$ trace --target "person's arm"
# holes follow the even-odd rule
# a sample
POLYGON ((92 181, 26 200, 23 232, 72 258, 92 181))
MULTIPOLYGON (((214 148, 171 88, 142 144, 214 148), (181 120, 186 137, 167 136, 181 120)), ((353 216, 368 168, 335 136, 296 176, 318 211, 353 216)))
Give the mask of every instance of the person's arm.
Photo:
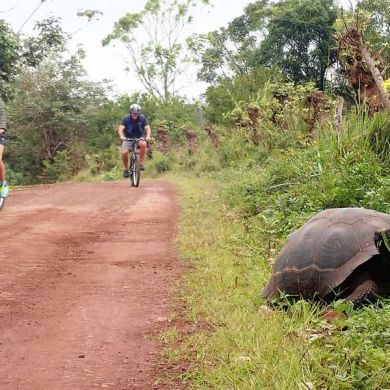
POLYGON ((146 125, 145 128, 146 135, 145 140, 148 141, 150 140, 151 136, 151 129, 149 125, 146 125))
POLYGON ((118 133, 119 137, 123 142, 126 138, 124 134, 125 127, 122 123, 118 128, 118 133))

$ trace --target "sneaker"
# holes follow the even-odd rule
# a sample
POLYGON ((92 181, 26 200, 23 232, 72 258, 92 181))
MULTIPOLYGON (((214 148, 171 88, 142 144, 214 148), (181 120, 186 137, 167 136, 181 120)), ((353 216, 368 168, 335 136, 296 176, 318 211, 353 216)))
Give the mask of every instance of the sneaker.
POLYGON ((130 174, 129 170, 124 170, 123 172, 123 176, 124 178, 128 178, 130 175, 130 174))
POLYGON ((0 197, 2 198, 6 198, 8 196, 9 192, 9 187, 7 183, 3 183, 0 187, 0 197))
POLYGON ((145 170, 144 163, 141 163, 140 166, 140 170, 145 170))

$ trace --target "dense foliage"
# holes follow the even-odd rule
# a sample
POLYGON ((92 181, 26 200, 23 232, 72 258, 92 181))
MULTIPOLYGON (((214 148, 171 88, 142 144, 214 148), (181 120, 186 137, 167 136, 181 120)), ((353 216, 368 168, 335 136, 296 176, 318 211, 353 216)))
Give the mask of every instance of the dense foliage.
POLYGON ((314 0, 294 1, 285 0, 274 3, 270 3, 266 1, 258 1, 248 6, 243 15, 236 18, 227 27, 199 37, 197 49, 202 52, 200 78, 206 81, 212 82, 228 76, 238 76, 247 73, 260 65, 279 69, 286 80, 300 83, 314 81, 320 89, 324 89, 325 74, 327 69, 336 61, 336 47, 333 35, 334 31, 333 26, 336 20, 337 12, 333 0, 314 0))
POLYGON ((14 64, 16 60, 18 55, 18 51, 19 43, 17 37, 11 30, 7 24, 2 20, 0 18, 0 99, 8 100, 10 93, 10 87, 12 82, 16 76, 17 70, 14 64))

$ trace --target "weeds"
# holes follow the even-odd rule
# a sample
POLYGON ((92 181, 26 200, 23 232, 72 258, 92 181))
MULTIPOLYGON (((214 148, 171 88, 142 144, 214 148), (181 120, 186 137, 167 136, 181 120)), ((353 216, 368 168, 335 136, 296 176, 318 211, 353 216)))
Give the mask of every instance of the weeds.
POLYGON ((181 297, 188 307, 186 314, 191 322, 208 324, 187 338, 175 358, 190 359, 193 363, 184 376, 190 389, 383 389, 390 388, 390 357, 388 328, 390 308, 388 301, 356 311, 345 302, 339 300, 326 309, 346 314, 329 323, 322 316, 323 307, 302 301, 294 302, 282 301, 271 311, 259 297, 259 293, 268 279, 271 266, 287 235, 320 210, 331 207, 366 207, 390 213, 390 186, 386 136, 372 137, 380 127, 386 133, 386 119, 369 119, 361 112, 347 120, 344 128, 337 134, 330 128, 323 128, 316 142, 280 141, 284 134, 267 138, 267 142, 258 148, 242 142, 242 134, 226 136, 220 149, 207 156, 203 152, 184 163, 178 157, 174 170, 194 171, 199 178, 176 175, 174 179, 183 193, 184 201, 179 237, 180 256, 192 265, 191 271, 186 277, 181 297))

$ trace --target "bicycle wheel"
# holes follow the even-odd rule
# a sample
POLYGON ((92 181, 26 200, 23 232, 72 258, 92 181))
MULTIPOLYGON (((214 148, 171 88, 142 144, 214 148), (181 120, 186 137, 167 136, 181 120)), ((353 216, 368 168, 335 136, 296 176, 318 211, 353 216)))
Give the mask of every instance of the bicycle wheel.
POLYGON ((140 180, 140 173, 139 166, 137 162, 136 161, 133 165, 133 168, 131 172, 131 176, 132 186, 137 187, 139 186, 140 180))
POLYGON ((5 198, 3 197, 1 197, 0 200, 0 211, 3 207, 5 202, 5 198))

